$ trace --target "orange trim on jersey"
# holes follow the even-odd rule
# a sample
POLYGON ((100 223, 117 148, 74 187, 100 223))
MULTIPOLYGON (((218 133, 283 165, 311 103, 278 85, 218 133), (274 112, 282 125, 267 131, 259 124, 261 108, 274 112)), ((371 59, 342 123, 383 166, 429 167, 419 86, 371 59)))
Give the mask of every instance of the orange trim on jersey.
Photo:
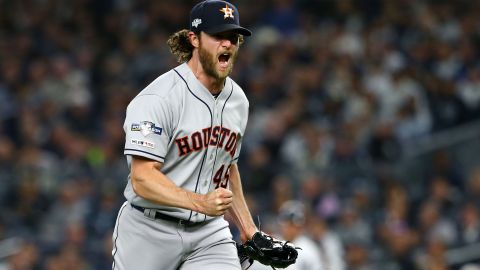
POLYGON ((189 144, 188 140, 188 136, 183 137, 178 139, 175 139, 175 143, 176 143, 178 148, 179 156, 183 156, 188 154, 192 151, 189 144), (185 152, 184 150, 185 148, 185 152))
POLYGON ((192 147, 193 151, 199 151, 203 149, 202 135, 199 131, 195 132, 190 136, 192 144, 192 147), (194 136, 198 138, 199 139, 195 139, 194 136))
POLYGON ((220 126, 216 126, 213 128, 212 135, 212 139, 210 141, 210 145, 215 146, 216 146, 218 141, 219 137, 220 126))
POLYGON ((227 136, 229 136, 230 132, 231 132, 230 129, 226 128, 222 126, 221 129, 221 135, 220 140, 218 145, 219 147, 223 147, 223 144, 227 136))

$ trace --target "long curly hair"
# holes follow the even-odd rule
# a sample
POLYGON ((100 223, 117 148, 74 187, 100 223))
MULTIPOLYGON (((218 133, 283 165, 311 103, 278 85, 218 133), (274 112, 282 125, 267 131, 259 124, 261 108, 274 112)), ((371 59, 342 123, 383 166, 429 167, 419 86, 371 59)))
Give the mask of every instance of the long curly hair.
POLYGON ((189 30, 183 29, 176 32, 169 37, 167 41, 167 44, 170 48, 171 53, 176 57, 178 62, 181 63, 187 62, 192 56, 193 51, 194 47, 190 42, 188 36, 189 30))

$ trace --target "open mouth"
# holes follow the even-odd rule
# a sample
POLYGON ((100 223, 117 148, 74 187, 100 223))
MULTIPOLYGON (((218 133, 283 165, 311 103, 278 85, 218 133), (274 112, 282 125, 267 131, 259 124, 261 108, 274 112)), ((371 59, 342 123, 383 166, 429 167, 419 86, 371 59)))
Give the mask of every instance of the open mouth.
POLYGON ((220 64, 221 67, 226 67, 228 66, 228 62, 231 56, 230 53, 224 53, 219 55, 218 60, 220 64))

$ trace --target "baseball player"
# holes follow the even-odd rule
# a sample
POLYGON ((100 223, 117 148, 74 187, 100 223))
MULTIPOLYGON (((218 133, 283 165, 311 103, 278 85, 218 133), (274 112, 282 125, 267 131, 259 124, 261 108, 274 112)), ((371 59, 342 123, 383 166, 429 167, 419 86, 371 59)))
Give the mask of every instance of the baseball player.
POLYGON ((229 76, 232 70, 243 36, 251 36, 251 31, 239 25, 239 14, 237 8, 228 2, 215 0, 200 2, 191 9, 189 30, 180 30, 167 40, 172 52, 182 64, 158 77, 134 98, 128 106, 124 126, 126 137, 124 153, 127 159, 130 172, 124 194, 127 200, 119 211, 113 235, 113 269, 140 270, 208 269, 213 270, 241 269, 236 248, 227 222, 222 217, 228 210, 241 232, 242 241, 250 239, 257 231, 244 199, 237 163, 248 116, 248 101, 243 91, 229 76))

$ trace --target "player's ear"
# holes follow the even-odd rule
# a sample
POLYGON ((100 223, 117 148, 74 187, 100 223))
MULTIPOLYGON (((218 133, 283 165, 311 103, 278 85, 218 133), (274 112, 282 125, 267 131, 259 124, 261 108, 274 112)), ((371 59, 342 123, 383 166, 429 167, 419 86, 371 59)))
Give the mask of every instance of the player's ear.
POLYGON ((200 33, 197 34, 191 31, 188 33, 188 37, 190 42, 194 48, 198 48, 199 46, 200 40, 200 36, 199 38, 200 33))

